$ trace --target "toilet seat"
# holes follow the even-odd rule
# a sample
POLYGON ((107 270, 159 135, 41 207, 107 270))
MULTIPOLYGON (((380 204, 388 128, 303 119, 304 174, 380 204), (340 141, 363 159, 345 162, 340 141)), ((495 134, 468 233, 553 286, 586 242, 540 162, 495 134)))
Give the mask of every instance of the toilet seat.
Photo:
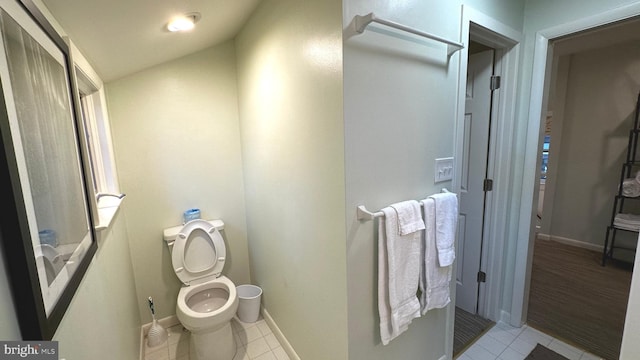
POLYGON ((48 244, 42 244, 37 246, 34 250, 35 259, 42 258, 43 263, 47 278, 49 284, 51 284, 64 267, 65 263, 62 258, 62 257, 54 247, 48 244))
POLYGON ((218 229, 209 222, 201 219, 195 219, 186 223, 179 232, 174 243, 172 253, 172 265, 177 276, 184 284, 189 285, 193 283, 199 283, 219 277, 224 267, 226 255, 226 248, 222 237, 218 229))

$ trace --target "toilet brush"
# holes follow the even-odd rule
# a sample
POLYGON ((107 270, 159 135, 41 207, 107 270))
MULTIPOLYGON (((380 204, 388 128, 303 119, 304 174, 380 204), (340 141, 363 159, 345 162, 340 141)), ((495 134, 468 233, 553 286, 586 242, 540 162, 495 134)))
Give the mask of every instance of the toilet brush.
POLYGON ((148 332, 147 339, 147 345, 150 347, 154 347, 159 345, 163 343, 167 340, 167 332, 157 321, 155 317, 155 310, 154 303, 152 297, 148 297, 148 301, 151 312, 152 318, 152 323, 151 327, 148 332))

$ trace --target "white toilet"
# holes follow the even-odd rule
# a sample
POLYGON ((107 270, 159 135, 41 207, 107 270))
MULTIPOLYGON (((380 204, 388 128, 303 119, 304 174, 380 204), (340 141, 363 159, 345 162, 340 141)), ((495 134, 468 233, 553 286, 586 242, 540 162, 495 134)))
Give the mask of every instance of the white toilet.
POLYGON ((179 226, 164 230, 164 238, 171 250, 173 267, 177 276, 184 284, 178 293, 176 314, 183 326, 191 332, 190 360, 232 360, 237 352, 230 321, 236 313, 238 306, 238 298, 235 285, 230 279, 221 275, 226 259, 226 248, 220 232, 225 225, 219 220, 208 221, 197 219, 188 222, 183 226, 179 226))
POLYGON ((42 258, 42 263, 36 262, 39 264, 43 264, 46 274, 49 286, 60 272, 64 266, 64 262, 62 257, 60 253, 52 246, 47 244, 39 244, 35 249, 35 254, 36 259, 42 258))

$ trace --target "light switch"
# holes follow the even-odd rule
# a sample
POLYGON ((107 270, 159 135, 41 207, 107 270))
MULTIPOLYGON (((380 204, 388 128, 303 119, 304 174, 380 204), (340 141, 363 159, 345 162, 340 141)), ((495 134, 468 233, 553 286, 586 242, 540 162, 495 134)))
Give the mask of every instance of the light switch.
POLYGON ((449 157, 447 158, 440 158, 435 160, 435 176, 434 181, 435 183, 452 180, 453 176, 453 163, 454 157, 449 157))

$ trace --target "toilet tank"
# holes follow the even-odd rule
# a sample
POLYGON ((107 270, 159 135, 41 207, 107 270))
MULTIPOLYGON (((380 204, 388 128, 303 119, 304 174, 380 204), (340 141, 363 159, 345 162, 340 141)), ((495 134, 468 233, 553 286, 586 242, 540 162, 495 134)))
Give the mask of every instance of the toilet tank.
MULTIPOLYGON (((177 235, 184 226, 184 225, 180 225, 165 229, 163 232, 163 238, 165 242, 166 242, 170 249, 172 248, 175 241, 177 235)), ((209 220, 207 221, 220 231, 224 230, 224 221, 217 219, 213 220, 209 220)))

